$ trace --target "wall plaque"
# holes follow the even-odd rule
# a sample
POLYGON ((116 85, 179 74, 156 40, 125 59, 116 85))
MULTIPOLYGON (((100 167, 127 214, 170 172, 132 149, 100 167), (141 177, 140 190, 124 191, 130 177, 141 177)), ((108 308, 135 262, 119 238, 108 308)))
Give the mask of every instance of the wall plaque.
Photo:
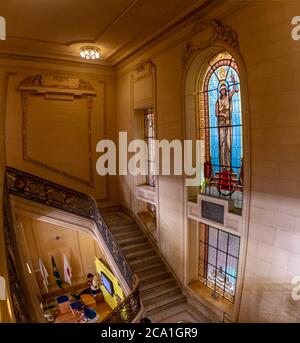
POLYGON ((214 203, 202 200, 201 201, 201 215, 202 217, 219 223, 224 224, 224 206, 219 204, 214 203))

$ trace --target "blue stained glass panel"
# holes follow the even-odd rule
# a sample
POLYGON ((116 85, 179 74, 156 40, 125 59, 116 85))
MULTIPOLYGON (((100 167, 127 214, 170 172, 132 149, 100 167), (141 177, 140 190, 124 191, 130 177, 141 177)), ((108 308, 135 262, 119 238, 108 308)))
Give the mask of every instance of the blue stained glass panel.
POLYGON ((204 120, 205 144, 205 161, 204 180, 205 187, 201 188, 201 191, 210 195, 228 199, 233 199, 236 208, 242 209, 243 174, 243 140, 241 98, 240 82, 238 68, 233 58, 226 52, 212 58, 209 64, 204 81, 204 86, 201 92, 204 100, 204 120))
POLYGON ((233 94, 232 99, 231 124, 232 128, 232 142, 231 163, 231 167, 239 178, 239 170, 242 156, 242 133, 241 128, 242 122, 240 104, 241 103, 239 85, 239 77, 236 71, 231 67, 224 67, 222 66, 217 68, 210 78, 208 85, 208 104, 209 114, 210 148, 211 160, 214 174, 220 169, 219 152, 219 142, 218 125, 216 113, 216 105, 219 95, 219 89, 220 81, 217 77, 220 68, 226 71, 226 78, 221 81, 225 81, 228 87, 228 91, 230 92, 234 85, 230 78, 232 74, 236 80, 235 85, 238 91, 233 94))

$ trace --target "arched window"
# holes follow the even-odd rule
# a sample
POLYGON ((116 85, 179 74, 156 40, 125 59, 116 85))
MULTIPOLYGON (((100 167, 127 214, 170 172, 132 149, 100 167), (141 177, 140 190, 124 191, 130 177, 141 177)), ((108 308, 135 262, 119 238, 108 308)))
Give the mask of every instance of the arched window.
POLYGON ((234 208, 242 209, 243 173, 243 148, 241 95, 239 73, 238 67, 233 57, 227 52, 223 52, 214 56, 207 62, 201 75, 199 94, 199 130, 200 140, 204 140, 202 156, 203 166, 201 188, 202 193, 227 199, 234 200, 234 208))

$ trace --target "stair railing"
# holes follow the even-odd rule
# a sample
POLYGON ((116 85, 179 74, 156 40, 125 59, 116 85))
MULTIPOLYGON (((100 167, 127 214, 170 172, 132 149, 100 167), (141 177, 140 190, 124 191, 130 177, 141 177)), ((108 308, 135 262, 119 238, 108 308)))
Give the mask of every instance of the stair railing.
POLYGON ((133 289, 129 295, 111 312, 103 319, 102 318, 101 323, 125 323, 132 322, 141 308, 139 285, 138 279, 136 278, 135 284, 133 289))

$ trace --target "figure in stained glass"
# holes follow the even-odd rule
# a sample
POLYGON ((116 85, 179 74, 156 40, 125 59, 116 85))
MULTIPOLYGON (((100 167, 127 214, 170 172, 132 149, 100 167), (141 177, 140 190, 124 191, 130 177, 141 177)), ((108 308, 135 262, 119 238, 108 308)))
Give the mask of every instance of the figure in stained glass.
POLYGON ((219 91, 220 94, 215 106, 216 115, 218 122, 219 144, 219 156, 221 169, 230 171, 231 161, 232 137, 231 117, 232 107, 232 98, 235 92, 238 92, 235 79, 232 72, 230 76, 233 85, 232 89, 229 91, 225 80, 220 82, 219 91))
POLYGON ((242 113, 240 83, 238 66, 233 57, 227 52, 222 52, 212 57, 208 62, 202 73, 201 86, 199 97, 200 104, 199 109, 200 137, 204 142, 205 151, 203 151, 203 167, 201 185, 201 192, 210 195, 233 200, 235 208, 242 209, 243 173, 243 136, 242 113))

